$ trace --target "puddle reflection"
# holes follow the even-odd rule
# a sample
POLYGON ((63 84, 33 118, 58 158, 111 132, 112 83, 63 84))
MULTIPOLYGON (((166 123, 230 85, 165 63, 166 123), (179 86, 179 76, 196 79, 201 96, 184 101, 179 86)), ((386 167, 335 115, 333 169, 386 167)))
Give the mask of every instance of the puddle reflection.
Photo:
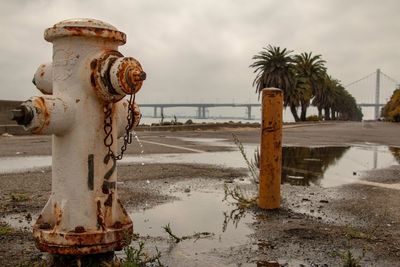
POLYGON ((323 187, 329 187, 343 185, 343 184, 355 182, 360 179, 362 172, 369 170, 388 167, 399 163, 400 157, 400 148, 396 147, 374 146, 349 146, 345 147, 283 147, 282 174, 282 183, 288 183, 294 185, 298 185, 307 186, 313 184, 319 185, 323 187))
POLYGON ((329 166, 336 164, 338 161, 350 147, 312 147, 314 148, 306 147, 283 147, 282 166, 282 183, 288 183, 294 185, 308 186, 311 184, 319 184, 319 180, 323 178, 324 174, 329 166))

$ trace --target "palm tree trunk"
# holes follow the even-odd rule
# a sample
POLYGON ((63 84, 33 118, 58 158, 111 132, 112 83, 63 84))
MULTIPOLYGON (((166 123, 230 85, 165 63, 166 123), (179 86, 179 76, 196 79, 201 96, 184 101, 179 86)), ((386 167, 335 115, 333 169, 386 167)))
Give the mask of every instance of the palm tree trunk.
POLYGON ((326 120, 330 120, 330 110, 327 106, 324 110, 325 121, 326 120))
POLYGON ((322 120, 322 107, 317 107, 318 109, 318 114, 319 120, 322 120))
POLYGON ((301 121, 306 121, 307 106, 304 102, 302 105, 301 103, 301 115, 300 117, 301 121))
POLYGON ((290 109, 295 121, 295 122, 299 122, 300 120, 298 116, 296 106, 294 104, 290 104, 290 109))

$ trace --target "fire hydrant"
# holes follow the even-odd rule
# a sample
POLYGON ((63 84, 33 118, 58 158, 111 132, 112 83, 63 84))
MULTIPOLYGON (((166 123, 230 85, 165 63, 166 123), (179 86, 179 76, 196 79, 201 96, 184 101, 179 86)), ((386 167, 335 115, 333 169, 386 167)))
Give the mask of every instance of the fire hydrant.
POLYGON ((12 118, 34 134, 52 134, 52 182, 51 195, 33 227, 33 235, 37 246, 40 250, 55 254, 93 254, 121 250, 134 231, 132 221, 119 200, 117 192, 117 182, 116 161, 121 158, 127 146, 132 140, 131 129, 139 124, 140 112, 135 102, 135 95, 141 87, 146 75, 138 61, 131 57, 124 57, 118 50, 118 46, 126 43, 126 35, 108 23, 92 19, 73 19, 60 22, 45 30, 44 39, 53 43, 53 62, 40 65, 32 81, 45 96, 33 97, 12 112, 12 118), (117 145, 117 138, 125 136, 119 153, 117 145), (126 95, 130 95, 130 101, 122 100, 126 95))

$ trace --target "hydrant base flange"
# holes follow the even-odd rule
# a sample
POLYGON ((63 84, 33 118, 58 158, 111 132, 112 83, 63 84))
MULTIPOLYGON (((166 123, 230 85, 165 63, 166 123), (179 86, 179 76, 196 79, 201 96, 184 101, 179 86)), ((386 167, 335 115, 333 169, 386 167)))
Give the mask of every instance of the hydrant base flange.
POLYGON ((122 226, 118 229, 107 229, 107 231, 103 231, 83 233, 60 232, 54 233, 53 230, 44 230, 34 226, 33 233, 35 239, 35 243, 37 248, 42 251, 45 251, 52 254, 71 255, 78 255, 97 254, 112 251, 118 251, 128 244, 133 233, 133 226, 131 222, 130 224, 122 226), (68 241, 65 245, 55 244, 50 241, 58 237, 54 236, 57 235, 61 238, 68 241))

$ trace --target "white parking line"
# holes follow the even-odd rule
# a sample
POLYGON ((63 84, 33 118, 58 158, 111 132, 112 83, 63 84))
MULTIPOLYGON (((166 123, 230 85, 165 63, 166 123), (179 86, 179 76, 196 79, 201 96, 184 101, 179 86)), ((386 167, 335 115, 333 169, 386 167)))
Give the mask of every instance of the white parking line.
POLYGON ((157 142, 141 140, 142 143, 146 143, 158 145, 167 147, 174 148, 178 149, 185 150, 198 153, 202 153, 206 152, 206 151, 195 149, 185 147, 181 146, 171 145, 157 142))

